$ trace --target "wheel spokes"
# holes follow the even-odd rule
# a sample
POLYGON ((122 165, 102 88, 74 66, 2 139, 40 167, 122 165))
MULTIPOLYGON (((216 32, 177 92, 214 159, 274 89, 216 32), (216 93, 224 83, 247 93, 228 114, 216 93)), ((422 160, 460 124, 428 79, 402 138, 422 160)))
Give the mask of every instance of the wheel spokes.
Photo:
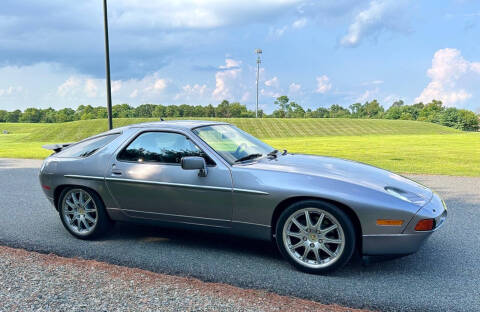
POLYGON ((304 214, 305 216, 306 222, 306 226, 309 230, 310 229, 313 227, 312 221, 311 223, 310 215, 308 210, 305 210, 304 214))
POLYGON ((68 228, 72 231, 79 234, 88 234, 94 227, 97 222, 98 215, 96 205, 89 193, 83 190, 76 189, 78 190, 73 190, 65 196, 65 200, 63 202, 63 217, 68 228))
POLYGON ((299 227, 299 230, 303 232, 304 231, 306 230, 306 227, 300 223, 297 219, 293 218, 292 221, 297 227, 298 229, 299 227))
POLYGON ((342 228, 338 220, 330 213, 319 208, 305 208, 297 211, 288 218, 283 229, 283 239, 288 253, 298 262, 310 267, 325 267, 340 257, 344 248, 345 242, 342 228))
POLYGON ((338 228, 339 227, 335 224, 333 224, 333 225, 324 230, 321 230, 322 234, 325 235, 333 230, 338 228))

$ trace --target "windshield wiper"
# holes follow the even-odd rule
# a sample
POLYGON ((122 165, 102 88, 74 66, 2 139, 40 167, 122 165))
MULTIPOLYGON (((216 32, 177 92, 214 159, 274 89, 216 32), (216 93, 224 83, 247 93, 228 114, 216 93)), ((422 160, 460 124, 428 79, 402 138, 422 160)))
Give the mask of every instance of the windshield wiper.
POLYGON ((242 162, 248 160, 254 159, 262 156, 264 154, 256 153, 252 153, 254 154, 250 154, 246 156, 240 158, 236 160, 235 159, 235 163, 242 162))
POLYGON ((271 157, 275 157, 276 158, 279 151, 276 149, 272 151, 267 154, 267 156, 271 157))

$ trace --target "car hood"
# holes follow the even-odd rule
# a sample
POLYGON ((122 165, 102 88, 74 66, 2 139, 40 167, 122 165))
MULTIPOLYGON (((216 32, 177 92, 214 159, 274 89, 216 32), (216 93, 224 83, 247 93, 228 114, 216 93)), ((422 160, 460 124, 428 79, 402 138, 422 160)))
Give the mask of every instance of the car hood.
POLYGON ((295 154, 280 155, 276 158, 262 158, 255 162, 245 165, 252 169, 287 172, 338 180, 385 192, 385 187, 390 187, 422 197, 424 203, 428 202, 431 198, 433 194, 431 190, 424 186, 404 177, 386 170, 362 163, 354 161, 331 157, 295 154))

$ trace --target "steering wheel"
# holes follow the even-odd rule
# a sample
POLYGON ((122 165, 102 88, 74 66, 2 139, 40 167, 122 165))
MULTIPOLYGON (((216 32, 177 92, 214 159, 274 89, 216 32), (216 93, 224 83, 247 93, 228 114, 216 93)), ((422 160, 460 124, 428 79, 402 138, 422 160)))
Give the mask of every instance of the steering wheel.
POLYGON ((239 154, 241 151, 246 149, 247 148, 247 144, 245 143, 241 143, 237 148, 235 152, 235 155, 239 156, 239 154))

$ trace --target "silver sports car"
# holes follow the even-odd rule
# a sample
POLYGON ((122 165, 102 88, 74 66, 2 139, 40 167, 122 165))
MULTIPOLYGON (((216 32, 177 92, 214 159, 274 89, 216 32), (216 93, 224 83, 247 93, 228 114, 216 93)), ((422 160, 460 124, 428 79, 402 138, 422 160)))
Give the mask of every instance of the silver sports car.
POLYGON ((361 163, 335 158, 296 154, 279 151, 230 124, 207 121, 162 121, 127 126, 103 133, 73 144, 58 144, 44 147, 56 151, 44 161, 40 173, 40 183, 46 195, 58 211, 62 223, 69 232, 78 238, 89 239, 105 233, 115 221, 131 221, 209 229, 219 232, 275 241, 284 257, 300 270, 313 273, 322 273, 336 269, 346 264, 356 249, 363 255, 409 254, 415 252, 430 235, 444 223, 447 215, 446 206, 439 196, 427 188, 399 175, 361 163))

